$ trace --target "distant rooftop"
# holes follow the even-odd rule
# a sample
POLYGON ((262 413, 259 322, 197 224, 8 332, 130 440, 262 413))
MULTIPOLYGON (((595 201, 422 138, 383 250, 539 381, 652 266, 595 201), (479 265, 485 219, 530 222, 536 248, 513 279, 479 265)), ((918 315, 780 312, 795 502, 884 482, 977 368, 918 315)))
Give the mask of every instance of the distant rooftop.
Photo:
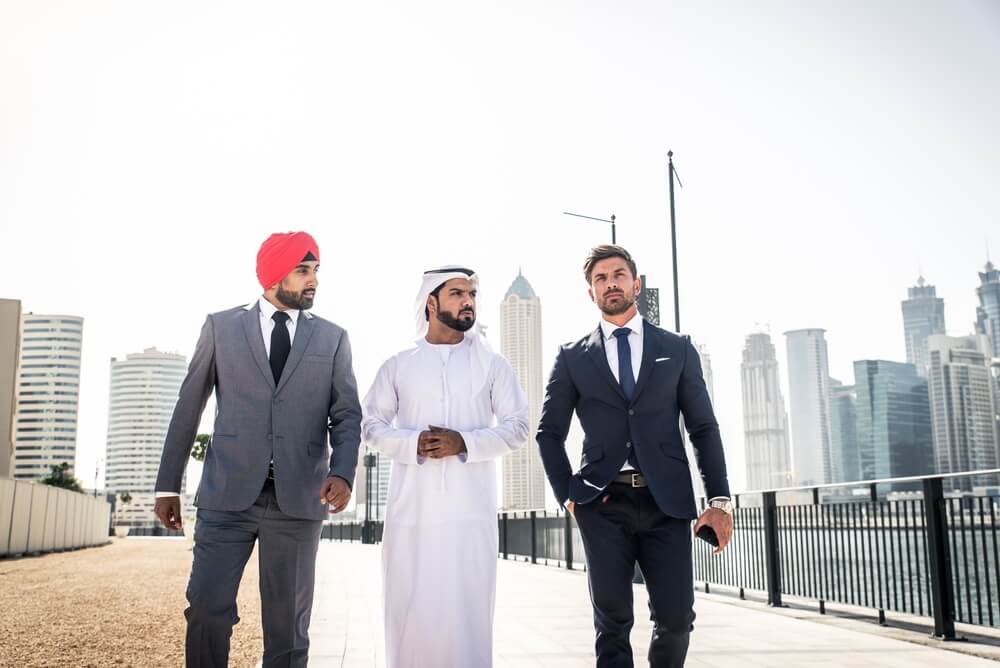
POLYGON ((514 280, 505 295, 505 299, 513 295, 523 299, 532 299, 536 298, 536 294, 530 284, 521 272, 520 267, 518 275, 514 280))

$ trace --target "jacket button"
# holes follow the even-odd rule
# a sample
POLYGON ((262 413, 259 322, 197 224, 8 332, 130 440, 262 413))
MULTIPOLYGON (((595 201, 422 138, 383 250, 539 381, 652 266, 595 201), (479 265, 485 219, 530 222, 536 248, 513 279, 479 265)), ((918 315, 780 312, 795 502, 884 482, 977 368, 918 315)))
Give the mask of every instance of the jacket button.
POLYGON ((627 448, 631 448, 632 446, 631 442, 626 442, 626 444, 625 444, 627 448))
POLYGON ((632 409, 629 410, 629 415, 632 416, 635 414, 635 411, 632 409))

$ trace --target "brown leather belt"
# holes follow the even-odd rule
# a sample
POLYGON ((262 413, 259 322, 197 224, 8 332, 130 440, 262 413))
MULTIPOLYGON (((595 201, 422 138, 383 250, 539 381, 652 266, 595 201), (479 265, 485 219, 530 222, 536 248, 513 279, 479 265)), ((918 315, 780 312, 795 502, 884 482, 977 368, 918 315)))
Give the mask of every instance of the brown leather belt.
POLYGON ((647 487, 646 480, 642 474, 635 472, 624 472, 617 475, 612 481, 612 483, 629 485, 634 488, 647 487))

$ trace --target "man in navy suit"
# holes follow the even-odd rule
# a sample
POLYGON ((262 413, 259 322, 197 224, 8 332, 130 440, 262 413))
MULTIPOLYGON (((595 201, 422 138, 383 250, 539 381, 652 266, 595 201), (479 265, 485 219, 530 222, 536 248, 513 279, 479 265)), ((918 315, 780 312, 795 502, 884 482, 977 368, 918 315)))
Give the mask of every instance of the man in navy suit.
POLYGON ((641 288, 635 263, 621 246, 603 245, 592 249, 583 267, 591 298, 603 315, 598 328, 579 341, 561 347, 549 380, 537 437, 544 466, 555 496, 576 519, 585 549, 596 634, 597 667, 602 668, 634 666, 629 636, 633 621, 632 581, 636 562, 644 575, 654 627, 648 658, 654 668, 684 666, 695 611, 690 522, 698 516, 680 425, 681 415, 691 439, 710 504, 694 526, 695 533, 705 525, 715 532, 720 553, 731 539, 733 526, 725 459, 718 426, 702 374, 699 357, 689 338, 670 333, 643 321, 634 302, 641 288), (585 432, 581 468, 574 474, 564 447, 574 409, 585 432))

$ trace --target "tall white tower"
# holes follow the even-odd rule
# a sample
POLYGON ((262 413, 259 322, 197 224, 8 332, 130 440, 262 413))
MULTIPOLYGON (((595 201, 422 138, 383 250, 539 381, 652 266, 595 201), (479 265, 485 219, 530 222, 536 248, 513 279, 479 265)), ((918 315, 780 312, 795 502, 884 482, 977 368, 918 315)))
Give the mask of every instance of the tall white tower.
MULTIPOLYGON (((129 492, 132 497, 130 504, 120 505, 117 514, 117 524, 132 527, 152 527, 157 523, 152 513, 155 498, 154 487, 166 435, 182 382, 186 374, 186 358, 182 355, 162 352, 150 347, 141 353, 127 355, 125 360, 112 359, 106 459, 106 489, 112 492, 129 492)), ((167 491, 186 492, 182 489, 167 491)))
POLYGON ((37 479, 46 477, 52 472, 50 467, 68 463, 72 469, 75 462, 83 322, 81 317, 65 315, 41 315, 23 314, 20 347, 17 407, 14 428, 14 478, 37 479))
POLYGON ((795 485, 826 484, 830 479, 830 452, 831 432, 830 409, 830 385, 827 346, 824 329, 803 329, 785 332, 786 339, 789 382, 792 459, 795 485))
POLYGON ((529 408, 529 441, 527 445, 503 458, 503 509, 508 510, 544 509, 545 505, 545 475, 535 438, 543 400, 541 322, 541 303, 528 282, 520 272, 509 288, 501 305, 500 321, 502 353, 510 363, 527 397, 529 408))
POLYGON ((747 488, 751 490, 763 490, 790 486, 791 469, 788 436, 788 419, 780 387, 778 364, 773 343, 769 334, 761 332, 748 335, 746 339, 741 367, 743 402, 744 439, 746 452, 747 488))

